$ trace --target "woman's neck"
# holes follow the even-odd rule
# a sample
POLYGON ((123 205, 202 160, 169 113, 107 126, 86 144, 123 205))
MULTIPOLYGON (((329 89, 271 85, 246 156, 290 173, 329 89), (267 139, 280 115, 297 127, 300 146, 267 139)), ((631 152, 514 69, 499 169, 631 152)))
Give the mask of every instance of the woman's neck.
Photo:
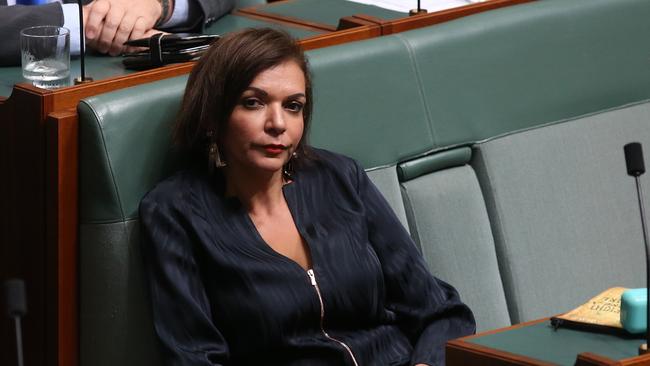
POLYGON ((273 172, 252 172, 229 166, 225 168, 226 196, 236 196, 251 214, 270 214, 276 207, 281 207, 284 199, 282 188, 284 184, 283 176, 281 171, 273 172))

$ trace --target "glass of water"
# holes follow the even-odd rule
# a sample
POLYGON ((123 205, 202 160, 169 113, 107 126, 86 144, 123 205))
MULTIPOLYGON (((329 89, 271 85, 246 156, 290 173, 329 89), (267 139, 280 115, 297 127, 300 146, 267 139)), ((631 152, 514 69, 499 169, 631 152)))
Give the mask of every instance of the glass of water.
POLYGON ((70 85, 70 31, 66 28, 55 26, 38 26, 26 28, 22 30, 20 35, 23 77, 29 81, 35 86, 46 89, 58 88, 70 85))

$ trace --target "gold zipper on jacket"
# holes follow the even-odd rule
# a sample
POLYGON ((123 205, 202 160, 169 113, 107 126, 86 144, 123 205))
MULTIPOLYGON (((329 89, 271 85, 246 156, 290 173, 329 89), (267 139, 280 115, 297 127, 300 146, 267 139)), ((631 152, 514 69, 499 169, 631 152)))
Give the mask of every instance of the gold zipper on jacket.
POLYGON ((312 286, 315 288, 320 304, 320 326, 321 330, 325 337, 339 344, 346 349, 350 356, 355 366, 359 366, 350 347, 342 341, 332 337, 326 332, 323 326, 324 317, 325 313, 324 310, 324 306, 320 290, 316 280, 315 275, 313 269, 308 269, 307 273, 310 278, 312 286))

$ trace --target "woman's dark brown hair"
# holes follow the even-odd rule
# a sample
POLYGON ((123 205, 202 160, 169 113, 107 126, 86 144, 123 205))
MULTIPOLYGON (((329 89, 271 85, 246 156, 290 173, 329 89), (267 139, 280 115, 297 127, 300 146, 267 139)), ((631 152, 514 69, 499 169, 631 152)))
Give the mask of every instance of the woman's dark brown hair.
POLYGON ((304 72, 306 101, 303 111, 304 125, 303 137, 296 149, 298 156, 305 156, 305 142, 312 110, 312 95, 311 80, 306 59, 300 46, 285 32, 268 28, 248 29, 228 34, 216 41, 197 63, 190 75, 174 130, 174 141, 180 147, 186 150, 195 158, 207 160, 207 146, 210 141, 219 142, 219 137, 224 131, 230 116, 243 92, 252 82, 257 75, 264 71, 287 61, 295 61, 304 72))

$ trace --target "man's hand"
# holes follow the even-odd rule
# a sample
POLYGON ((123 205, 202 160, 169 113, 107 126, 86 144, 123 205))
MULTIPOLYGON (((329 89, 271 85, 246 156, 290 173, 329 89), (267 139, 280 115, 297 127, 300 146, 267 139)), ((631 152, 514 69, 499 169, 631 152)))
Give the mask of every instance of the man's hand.
POLYGON ((83 7, 86 44, 102 53, 108 53, 113 56, 121 54, 125 49, 123 43, 128 40, 147 37, 147 34, 154 34, 158 31, 151 33, 154 26, 162 14, 162 8, 158 0, 95 0, 89 4, 83 7))

